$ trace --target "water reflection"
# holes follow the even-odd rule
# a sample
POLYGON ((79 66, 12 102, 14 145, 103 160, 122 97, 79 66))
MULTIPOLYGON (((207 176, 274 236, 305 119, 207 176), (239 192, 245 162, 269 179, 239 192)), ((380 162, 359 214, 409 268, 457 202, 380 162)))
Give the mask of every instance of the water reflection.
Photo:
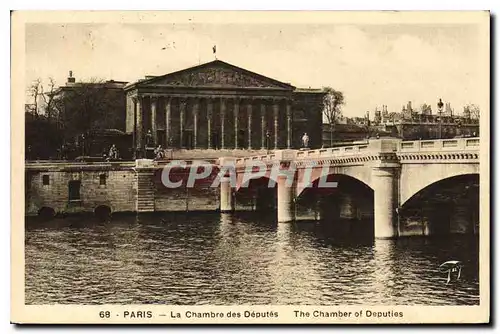
POLYGON ((28 220, 26 227, 26 303, 31 304, 76 303, 96 304, 115 303, 201 304, 294 304, 325 305, 352 304, 396 305, 419 304, 439 305, 450 304, 477 304, 479 300, 478 263, 478 240, 469 236, 454 236, 447 239, 437 238, 409 238, 397 240, 374 240, 363 233, 351 232, 363 229, 363 225, 354 229, 338 225, 346 222, 338 221, 333 224, 317 221, 283 224, 277 224, 272 216, 267 217, 253 213, 239 214, 182 214, 131 215, 115 216, 107 223, 97 221, 92 217, 69 217, 48 222, 28 220), (464 265, 460 280, 446 285, 446 275, 439 272, 438 265, 450 259, 460 260, 464 265))

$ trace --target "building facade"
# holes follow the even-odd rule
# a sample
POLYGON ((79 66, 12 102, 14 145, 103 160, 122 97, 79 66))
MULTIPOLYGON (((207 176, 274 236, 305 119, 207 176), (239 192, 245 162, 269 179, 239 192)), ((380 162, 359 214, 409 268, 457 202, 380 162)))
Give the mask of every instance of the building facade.
POLYGON ((303 133, 308 133, 311 148, 321 146, 322 108, 323 91, 318 89, 298 89, 293 86, 238 67, 219 60, 210 62, 161 76, 149 76, 125 87, 126 97, 126 132, 133 134, 134 147, 138 155, 142 155, 145 148, 160 145, 167 148, 188 149, 270 149, 300 148, 303 133))

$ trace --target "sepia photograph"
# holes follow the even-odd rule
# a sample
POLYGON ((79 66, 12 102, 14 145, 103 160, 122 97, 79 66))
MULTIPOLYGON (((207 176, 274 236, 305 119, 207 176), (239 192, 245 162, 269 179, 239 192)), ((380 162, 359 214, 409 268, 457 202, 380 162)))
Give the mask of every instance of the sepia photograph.
POLYGON ((424 307, 436 307, 456 322, 489 322, 489 218, 490 12, 182 12, 12 12, 13 65, 12 145, 13 195, 17 193, 12 218, 13 279, 15 298, 12 320, 44 322, 43 312, 54 322, 97 322, 153 321, 159 323, 255 322, 280 323, 311 322, 447 322, 424 307), (48 310, 70 310, 80 306, 93 307, 88 320, 48 310))

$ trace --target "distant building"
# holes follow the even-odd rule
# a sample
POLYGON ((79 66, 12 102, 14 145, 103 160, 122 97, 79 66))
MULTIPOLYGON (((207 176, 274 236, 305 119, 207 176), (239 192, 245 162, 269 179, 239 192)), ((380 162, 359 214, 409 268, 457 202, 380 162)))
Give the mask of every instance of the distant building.
POLYGON ((412 106, 411 101, 408 101, 407 106, 403 105, 402 110, 402 118, 406 120, 407 119, 411 119, 413 114, 413 110, 412 106))
POLYGON ((464 118, 469 119, 471 119, 471 113, 470 108, 466 107, 464 107, 463 114, 462 114, 464 118))
POLYGON ((432 110, 431 106, 426 104, 421 111, 422 115, 427 116, 431 116, 432 114, 432 110))
MULTIPOLYGON (((374 125, 378 125, 382 123, 382 112, 376 108, 375 107, 374 115, 374 119, 373 121, 374 125)), ((385 106, 385 105, 383 105, 382 108, 383 111, 385 106)))
POLYGON ((453 109, 451 107, 451 102, 450 104, 449 102, 445 104, 445 109, 443 113, 442 112, 442 116, 451 117, 453 116, 453 109))

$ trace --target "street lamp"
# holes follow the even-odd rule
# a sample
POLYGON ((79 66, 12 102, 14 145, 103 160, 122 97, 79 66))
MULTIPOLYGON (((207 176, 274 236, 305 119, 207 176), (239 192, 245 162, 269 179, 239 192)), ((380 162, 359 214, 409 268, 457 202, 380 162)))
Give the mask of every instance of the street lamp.
POLYGON ((443 105, 444 105, 441 98, 440 98, 437 104, 439 115, 439 139, 443 138, 442 137, 442 113, 443 105))

